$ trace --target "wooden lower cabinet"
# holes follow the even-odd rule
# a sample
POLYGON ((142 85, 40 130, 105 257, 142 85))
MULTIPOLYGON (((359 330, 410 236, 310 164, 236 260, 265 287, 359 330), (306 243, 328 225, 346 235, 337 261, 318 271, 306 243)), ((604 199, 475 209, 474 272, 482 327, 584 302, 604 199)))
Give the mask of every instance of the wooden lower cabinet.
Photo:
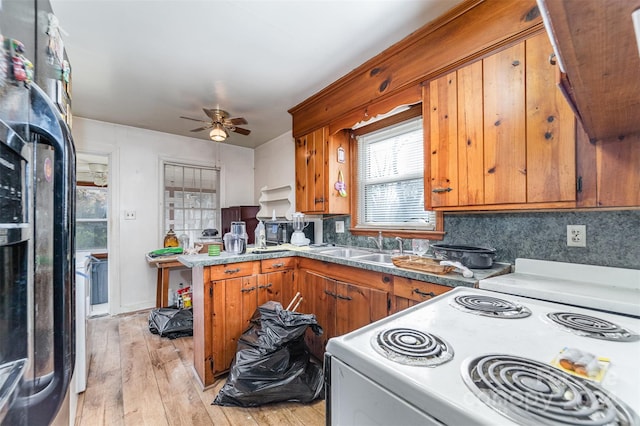
POLYGON ((414 280, 402 277, 394 277, 394 296, 392 306, 393 313, 398 312, 422 302, 452 290, 452 287, 426 282, 414 280))
POLYGON ((342 335, 450 290, 450 287, 337 264, 304 258, 292 257, 193 268, 194 296, 194 366, 203 387, 212 385, 216 376, 228 371, 237 350, 238 340, 250 325, 250 320, 257 308, 270 300, 278 301, 286 308, 296 293, 300 292, 302 300, 296 312, 314 314, 323 330, 322 336, 317 336, 309 329, 305 338, 312 354, 319 359, 323 358, 325 347, 330 338, 342 335))
POLYGON ((251 318, 259 306, 271 300, 283 303, 283 288, 292 288, 294 279, 293 261, 273 262, 282 266, 269 267, 266 260, 204 267, 202 273, 202 283, 201 292, 194 289, 194 366, 204 387, 213 384, 214 378, 228 370, 236 353, 238 340, 249 327, 251 318), (263 265, 267 272, 261 273, 263 265))
POLYGON ((323 359, 324 349, 329 339, 347 333, 385 317, 389 314, 392 286, 387 275, 338 265, 332 265, 331 272, 305 269, 299 269, 297 279, 298 289, 304 299, 297 311, 315 314, 319 325, 323 328, 323 334, 317 337, 311 330, 307 330, 306 341, 312 354, 319 359, 323 359), (351 278, 347 278, 349 271, 351 271, 351 278), (358 275, 366 281, 358 280, 358 275), (364 284, 368 281, 373 284, 364 284))

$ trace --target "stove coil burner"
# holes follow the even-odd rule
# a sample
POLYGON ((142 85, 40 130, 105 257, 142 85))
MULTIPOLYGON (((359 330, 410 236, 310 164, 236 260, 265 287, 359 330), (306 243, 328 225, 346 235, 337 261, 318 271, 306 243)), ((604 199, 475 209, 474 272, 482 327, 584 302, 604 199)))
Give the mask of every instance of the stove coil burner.
POLYGON ((525 358, 500 354, 491 354, 463 361, 461 374, 464 381, 471 391, 488 406, 519 424, 528 425, 634 425, 640 423, 640 417, 627 405, 594 383, 574 377, 549 365, 525 358))
POLYGON ((640 336, 609 321, 595 317, 571 312, 553 312, 546 315, 547 317, 564 329, 579 335, 604 340, 630 342, 640 340, 640 336))
POLYGON ((531 311, 526 307, 516 303, 501 299, 489 296, 477 295, 462 295, 456 297, 450 301, 450 305, 462 311, 479 315, 500 318, 507 318, 512 319, 521 318, 525 318, 531 315, 531 311))
POLYGON ((444 340, 432 334, 418 330, 407 328, 391 328, 379 332, 372 336, 371 343, 372 347, 379 353, 385 357, 395 362, 408 365, 433 367, 445 363, 453 358, 454 352, 451 346, 444 340))

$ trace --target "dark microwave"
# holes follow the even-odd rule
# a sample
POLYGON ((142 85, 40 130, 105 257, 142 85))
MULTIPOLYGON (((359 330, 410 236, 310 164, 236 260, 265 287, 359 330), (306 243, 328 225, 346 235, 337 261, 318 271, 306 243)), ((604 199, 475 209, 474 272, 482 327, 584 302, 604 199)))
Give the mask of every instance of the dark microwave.
MULTIPOLYGON (((293 227, 293 223, 290 221, 277 220, 275 221, 271 220, 269 221, 265 221, 266 241, 267 245, 276 245, 289 243, 291 240, 291 236, 294 232, 293 227)), ((314 222, 310 222, 303 230, 305 237, 309 239, 310 243, 314 243, 314 222)))

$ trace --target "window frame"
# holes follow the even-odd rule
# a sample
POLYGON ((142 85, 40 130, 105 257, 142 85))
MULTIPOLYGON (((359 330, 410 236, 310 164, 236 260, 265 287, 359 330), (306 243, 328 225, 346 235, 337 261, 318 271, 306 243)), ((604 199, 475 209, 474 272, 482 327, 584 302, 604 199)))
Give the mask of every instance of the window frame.
POLYGON ((99 252, 108 250, 109 228, 109 205, 110 201, 109 196, 109 191, 107 186, 98 186, 91 182, 86 182, 77 182, 74 195, 77 199, 78 195, 78 191, 84 188, 104 192, 106 197, 106 212, 104 218, 83 218, 79 216, 76 209, 75 217, 76 227, 78 223, 105 223, 105 247, 79 248, 78 249, 77 238, 78 233, 76 233, 76 251, 82 251, 91 252, 95 251, 99 252))
MULTIPOLYGON (((353 189, 353 193, 351 201, 351 225, 349 230, 351 234, 364 236, 377 235, 379 231, 385 236, 399 236, 403 238, 426 238, 432 240, 442 240, 444 237, 444 217, 442 211, 436 211, 436 224, 434 230, 423 230, 415 228, 400 228, 396 225, 392 226, 388 226, 380 225, 376 226, 359 224, 358 219, 359 205, 361 197, 361 189, 359 179, 359 160, 358 144, 355 137, 370 133, 422 116, 422 104, 418 103, 410 107, 406 110, 351 131, 351 138, 352 142, 350 147, 351 165, 352 170, 351 185, 353 189)), ((422 171, 425 182, 429 175, 426 169, 422 171)))
MULTIPOLYGON (((221 171, 220 167, 200 164, 193 164, 178 161, 164 160, 162 163, 162 178, 161 182, 162 204, 162 237, 166 234, 171 227, 177 235, 179 235, 186 232, 189 237, 192 244, 195 244, 205 226, 202 222, 202 212, 214 210, 214 216, 215 228, 220 231, 221 227, 221 198, 220 194, 221 186, 221 171), (178 187, 171 187, 167 185, 166 178, 166 171, 167 166, 182 167, 184 174, 184 169, 194 169, 212 171, 217 175, 215 188, 212 190, 202 188, 201 181, 198 187, 189 188, 184 186, 183 180, 182 191, 178 191, 178 187), (216 204, 216 208, 194 207, 189 208, 183 207, 175 207, 175 203, 170 203, 166 195, 172 188, 176 192, 189 192, 210 193, 214 194, 216 204), (182 212, 200 210, 200 218, 202 229, 184 229, 181 227, 176 227, 175 220, 175 214, 176 210, 182 210, 182 212), (170 217, 172 212, 174 215, 172 220, 170 217), (190 192, 188 189, 194 189, 190 192)), ((185 221, 183 214, 183 226, 185 221)))

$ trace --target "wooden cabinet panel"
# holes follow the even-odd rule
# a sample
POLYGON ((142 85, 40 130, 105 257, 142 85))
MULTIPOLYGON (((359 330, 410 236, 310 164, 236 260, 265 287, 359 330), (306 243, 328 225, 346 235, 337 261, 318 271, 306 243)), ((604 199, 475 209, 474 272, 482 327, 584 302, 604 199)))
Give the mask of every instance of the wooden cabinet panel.
POLYGON ((552 65, 550 61, 553 49, 546 34, 542 33, 526 40, 526 90, 527 132, 526 136, 527 160, 526 172, 527 178, 527 202, 576 201, 575 183, 576 179, 576 134, 574 114, 571 108, 556 85, 558 69, 557 65, 552 65))
POLYGON ((269 301, 276 301, 282 304, 289 303, 283 299, 283 288, 292 285, 294 273, 290 270, 285 270, 281 271, 258 275, 257 294, 257 307, 269 301))
POLYGON ((250 276, 217 281, 213 281, 213 310, 211 320, 211 329, 213 336, 212 350, 213 358, 213 376, 217 375, 225 371, 229 368, 237 349, 237 342, 242 333, 247 329, 250 319, 257 307, 257 300, 256 296, 257 276, 250 276))
POLYGON ((550 45, 543 32, 528 39, 430 82, 422 95, 428 103, 429 118, 425 127, 425 174, 430 177, 430 196, 425 198, 426 206, 442 210, 514 209, 550 207, 571 207, 576 205, 576 143, 575 118, 569 106, 555 84, 558 70, 549 63, 550 45))
POLYGON ((451 290, 453 289, 447 286, 409 279, 404 277, 394 277, 394 293, 396 304, 396 312, 418 303, 425 301, 451 290))
POLYGON ((483 64, 481 60, 460 69, 457 73, 458 82, 457 103, 460 108, 457 125, 458 129, 458 166, 457 170, 459 187, 458 194, 458 204, 463 205, 479 205, 484 204, 484 170, 483 153, 484 149, 483 108, 483 64))
POLYGON ((342 179, 349 179, 349 138, 347 132, 340 131, 330 136, 328 127, 323 127, 296 139, 295 158, 296 180, 296 210, 301 212, 315 214, 326 214, 331 213, 336 214, 349 213, 349 198, 340 196, 333 186, 339 178, 339 173, 342 172, 342 179), (337 150, 341 146, 346 160, 340 164, 337 160, 337 150))
POLYGON ((262 273, 273 272, 287 269, 291 269, 295 267, 296 261, 296 257, 285 257, 283 258, 265 259, 260 261, 260 269, 262 273))
POLYGON ((222 265, 210 266, 210 279, 214 281, 259 274, 260 262, 240 262, 238 263, 231 263, 222 265))
POLYGON ((640 206, 640 133, 626 137, 622 140, 615 139, 596 142, 597 196, 597 204, 601 207, 635 207, 640 206))
POLYGON ((456 73, 452 73, 433 81, 429 85, 429 122, 430 158, 431 202, 432 206, 458 205, 459 186, 458 182, 457 123, 457 103, 456 99, 457 87, 456 73))
POLYGON ((522 43, 492 55, 483 60, 484 115, 484 167, 485 171, 484 188, 484 204, 522 203, 526 202, 526 167, 525 94, 524 80, 525 64, 524 46, 522 43))
POLYGON ((347 333, 384 317, 388 314, 389 292, 356 284, 343 282, 313 271, 301 270, 298 276, 301 280, 299 285, 304 301, 299 311, 316 315, 318 323, 323 329, 323 335, 317 336, 309 330, 305 338, 312 354, 322 360, 326 344, 330 338, 347 333))

